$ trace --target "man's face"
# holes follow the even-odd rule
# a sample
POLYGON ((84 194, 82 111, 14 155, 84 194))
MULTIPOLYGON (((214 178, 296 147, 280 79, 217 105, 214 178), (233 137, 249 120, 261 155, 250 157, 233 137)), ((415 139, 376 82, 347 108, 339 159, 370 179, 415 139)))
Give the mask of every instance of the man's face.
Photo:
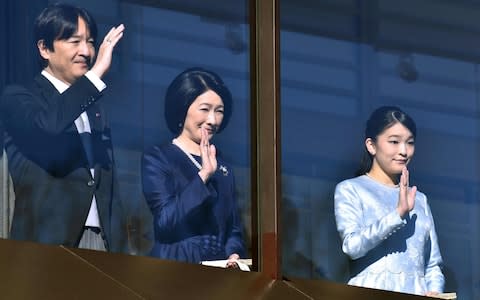
POLYGON ((91 63, 95 55, 94 41, 83 19, 79 18, 78 21, 78 29, 71 37, 65 40, 55 40, 53 43, 53 51, 50 50, 43 45, 43 42, 38 44, 40 53, 44 59, 48 60, 48 64, 45 70, 50 73, 58 79, 70 85, 87 72, 91 63))

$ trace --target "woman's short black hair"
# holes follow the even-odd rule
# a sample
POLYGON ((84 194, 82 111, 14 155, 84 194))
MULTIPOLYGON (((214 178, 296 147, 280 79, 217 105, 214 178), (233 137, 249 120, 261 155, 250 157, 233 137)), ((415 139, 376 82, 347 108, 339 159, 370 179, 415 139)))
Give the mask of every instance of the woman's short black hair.
MULTIPOLYGON (((65 40, 71 37, 78 29, 78 19, 81 18, 85 23, 94 41, 96 41, 97 33, 97 25, 90 13, 86 9, 62 3, 57 3, 48 6, 42 11, 35 21, 34 28, 34 34, 35 44, 42 39, 46 48, 54 52, 53 42, 57 40, 65 40)), ((39 55, 39 61, 43 69, 49 63, 39 55)))
POLYGON ((190 106, 197 97, 210 90, 219 95, 223 102, 224 108, 224 115, 223 120, 217 132, 221 132, 227 125, 232 113, 232 97, 230 91, 219 76, 214 72, 198 67, 187 69, 181 73, 172 81, 167 90, 165 98, 165 117, 169 130, 176 135, 180 134, 183 127, 187 112, 190 106))

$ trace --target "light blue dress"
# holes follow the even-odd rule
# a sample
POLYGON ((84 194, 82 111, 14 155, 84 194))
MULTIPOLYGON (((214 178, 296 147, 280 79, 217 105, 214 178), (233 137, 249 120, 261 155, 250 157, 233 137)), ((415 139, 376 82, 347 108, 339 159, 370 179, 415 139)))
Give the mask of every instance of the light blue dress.
POLYGON ((338 184, 335 191, 335 214, 338 231, 342 240, 342 251, 351 258, 351 278, 347 284, 359 286, 422 295, 429 291, 443 292, 444 284, 444 276, 441 270, 442 261, 432 215, 425 195, 417 190, 414 209, 403 220, 398 214, 396 210, 399 194, 399 188, 386 186, 364 175, 355 178, 346 180, 338 184))

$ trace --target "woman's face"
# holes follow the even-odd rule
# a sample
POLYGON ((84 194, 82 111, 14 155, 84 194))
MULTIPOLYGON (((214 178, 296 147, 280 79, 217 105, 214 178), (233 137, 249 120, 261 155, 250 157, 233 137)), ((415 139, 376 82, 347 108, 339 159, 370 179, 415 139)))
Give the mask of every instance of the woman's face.
POLYGON ((207 129, 209 141, 219 128, 223 120, 224 114, 224 103, 218 94, 211 90, 209 90, 197 97, 188 109, 181 135, 184 135, 188 138, 197 143, 200 143, 201 137, 201 128, 207 129))
POLYGON ((414 138, 411 131, 399 122, 395 124, 378 135, 376 142, 369 138, 366 142, 367 149, 373 157, 373 162, 371 172, 382 172, 391 177, 401 174, 402 170, 410 161, 413 156, 415 148, 414 142, 414 138))

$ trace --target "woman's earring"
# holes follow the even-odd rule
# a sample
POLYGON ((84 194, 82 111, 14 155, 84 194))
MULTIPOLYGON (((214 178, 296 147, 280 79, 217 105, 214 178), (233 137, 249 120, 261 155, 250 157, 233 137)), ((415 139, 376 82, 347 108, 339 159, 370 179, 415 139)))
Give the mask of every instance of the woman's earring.
POLYGON ((181 122, 179 122, 178 125, 179 128, 182 128, 183 127, 183 123, 181 122))

